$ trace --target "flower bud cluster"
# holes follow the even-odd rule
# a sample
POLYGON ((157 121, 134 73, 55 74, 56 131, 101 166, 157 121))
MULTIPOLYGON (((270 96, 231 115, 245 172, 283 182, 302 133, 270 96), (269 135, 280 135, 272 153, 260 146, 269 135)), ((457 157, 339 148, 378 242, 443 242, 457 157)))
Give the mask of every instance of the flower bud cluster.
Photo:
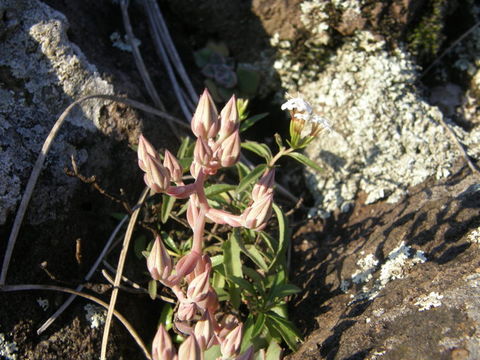
POLYGON ((193 116, 191 124, 192 131, 197 138, 194 153, 194 160, 190 169, 193 176, 198 177, 199 171, 203 171, 207 175, 212 175, 216 173, 219 168, 232 166, 238 161, 240 154, 239 120, 235 95, 229 100, 219 115, 208 90, 205 90, 201 96, 196 110, 193 116))
POLYGON ((217 295, 210 283, 212 264, 208 255, 202 255, 202 246, 206 221, 234 227, 244 227, 255 230, 262 230, 267 224, 272 212, 274 178, 276 171, 272 168, 267 170, 253 188, 251 204, 239 215, 232 214, 224 210, 210 207, 204 189, 205 178, 216 173, 218 169, 234 165, 238 161, 240 153, 239 120, 235 95, 230 99, 219 115, 210 95, 206 89, 201 96, 191 124, 192 131, 197 138, 194 150, 194 157, 190 170, 196 182, 185 185, 182 180, 183 170, 176 157, 166 150, 163 161, 155 148, 141 135, 138 146, 138 165, 145 172, 144 181, 152 191, 169 195, 178 198, 189 198, 186 216, 189 225, 193 231, 193 238, 191 251, 174 263, 160 236, 157 236, 147 258, 147 268, 152 278, 170 288, 178 299, 178 305, 174 320, 176 329, 187 337, 176 352, 166 330, 160 325, 152 345, 152 356, 154 360, 164 359, 187 360, 203 359, 203 352, 214 345, 219 345, 222 355, 221 359, 251 360, 255 354, 252 347, 239 356, 243 326, 234 315, 225 315, 221 320, 218 316, 219 303, 217 295))
POLYGON ((178 184, 182 184, 182 178, 183 170, 176 157, 167 150, 166 149, 163 164, 160 157, 160 156, 151 143, 146 140, 144 136, 140 134, 138 146, 138 163, 140 168, 145 172, 144 181, 149 188, 156 193, 164 192, 169 188, 172 181, 178 184))

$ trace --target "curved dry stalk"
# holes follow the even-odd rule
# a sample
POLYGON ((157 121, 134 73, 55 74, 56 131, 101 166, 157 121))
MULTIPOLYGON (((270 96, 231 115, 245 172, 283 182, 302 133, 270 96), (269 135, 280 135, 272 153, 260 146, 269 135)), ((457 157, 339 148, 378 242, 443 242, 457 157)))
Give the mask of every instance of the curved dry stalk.
POLYGON ((54 140, 57 134, 71 110, 77 105, 87 100, 97 98, 119 102, 163 118, 179 125, 186 129, 190 129, 190 126, 182 121, 164 112, 144 104, 136 101, 118 97, 113 95, 91 95, 83 97, 75 101, 67 107, 55 123, 45 141, 35 163, 29 179, 26 186, 21 202, 17 211, 10 235, 8 241, 0 276, 0 286, 5 284, 8 269, 17 237, 30 200, 47 155, 54 140))
MULTIPOLYGON (((85 282, 88 282, 98 267, 110 248, 112 243, 120 229, 128 218, 126 215, 119 223, 114 230, 107 241, 103 249, 92 266, 87 274, 84 278, 85 282)), ((57 310, 54 314, 50 316, 40 328, 38 328, 37 333, 39 335, 45 331, 66 309, 73 301, 76 298, 77 294, 72 294, 57 310)), ((75 291, 79 292, 85 287, 82 283, 76 287, 75 291)))
POLYGON ((157 107, 163 111, 165 111, 165 107, 160 98, 154 86, 147 70, 141 54, 135 41, 136 38, 133 32, 130 20, 128 13, 128 0, 121 0, 120 3, 123 21, 129 44, 131 48, 135 63, 146 88, 153 102, 157 107))
MULTIPOLYGON (((92 301, 105 308, 108 308, 108 304, 104 302, 96 297, 91 295, 67 288, 58 286, 50 285, 26 284, 21 284, 19 285, 7 285, 0 288, 0 292, 26 291, 31 290, 37 290, 58 291, 73 294, 87 299, 92 301)), ((144 343, 138 334, 130 323, 117 311, 112 312, 118 320, 122 323, 142 350, 146 357, 150 360, 152 359, 150 354, 144 343)))
MULTIPOLYGON (((106 360, 106 355, 107 345, 112 318, 114 311, 114 309, 118 295, 118 286, 120 285, 128 248, 138 216, 140 212, 140 206, 132 213, 124 239, 123 246, 119 258, 116 275, 108 309, 103 335, 102 341, 101 354, 101 360, 106 360)), ((142 193, 138 202, 140 204, 142 204, 146 198, 149 192, 149 188, 145 188, 142 193)))

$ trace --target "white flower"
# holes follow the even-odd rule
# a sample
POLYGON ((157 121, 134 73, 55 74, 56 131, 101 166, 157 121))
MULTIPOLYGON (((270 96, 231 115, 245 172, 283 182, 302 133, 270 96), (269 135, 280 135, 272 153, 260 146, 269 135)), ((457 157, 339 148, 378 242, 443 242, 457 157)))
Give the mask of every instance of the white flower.
POLYGON ((313 115, 310 120, 314 123, 321 125, 324 128, 329 131, 333 130, 332 129, 327 119, 324 118, 317 115, 313 115))
POLYGON ((298 112, 304 112, 308 114, 312 114, 313 111, 311 105, 307 102, 301 98, 296 97, 298 98, 292 98, 285 102, 285 103, 281 105, 281 109, 284 110, 290 110, 290 111, 295 109, 298 112))

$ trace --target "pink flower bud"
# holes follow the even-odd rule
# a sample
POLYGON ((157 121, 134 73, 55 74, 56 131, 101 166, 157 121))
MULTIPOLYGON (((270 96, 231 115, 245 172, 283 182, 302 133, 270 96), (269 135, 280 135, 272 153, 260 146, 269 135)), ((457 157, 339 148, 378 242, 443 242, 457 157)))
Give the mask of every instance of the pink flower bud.
POLYGON ((224 107, 221 112, 220 117, 220 124, 219 139, 222 140, 230 136, 233 132, 237 130, 239 126, 239 120, 237 108, 235 95, 233 95, 224 107))
POLYGON ((149 155, 158 160, 160 160, 160 157, 158 153, 150 142, 149 143, 143 135, 140 135, 139 140, 137 152, 138 156, 138 163, 140 168, 145 172, 147 172, 146 160, 146 156, 149 155))
POLYGON ((201 360, 202 358, 202 352, 195 337, 196 336, 191 335, 182 343, 179 349, 178 358, 178 360, 201 360))
POLYGON ((191 124, 192 131, 197 138, 212 138, 216 136, 218 132, 219 128, 218 114, 214 103, 207 89, 205 89, 203 93, 200 97, 199 102, 192 119, 191 124))
POLYGON ((215 343, 216 339, 212 322, 210 315, 207 310, 203 315, 202 319, 197 322, 195 326, 194 333, 200 347, 203 351, 211 347, 215 343))
POLYGON ((196 304, 187 300, 180 302, 176 315, 179 321, 188 321, 192 320, 195 316, 197 312, 197 308, 196 304))
POLYGON ((193 229, 195 228, 196 219, 198 218, 200 212, 199 207, 198 200, 196 195, 192 195, 189 200, 187 210, 186 217, 190 227, 193 229))
POLYGON ((202 138, 198 138, 196 142, 195 148, 194 151, 194 161, 204 166, 208 166, 210 161, 212 158, 212 151, 207 142, 202 138))
POLYGON ((254 348, 252 344, 243 354, 242 354, 236 357, 235 360, 253 360, 254 356, 254 348))
POLYGON ((189 274, 185 277, 188 283, 189 283, 195 278, 209 269, 211 269, 211 261, 209 256, 207 255, 203 255, 198 261, 194 270, 194 271, 189 274))
POLYGON ((255 202, 249 207, 245 211, 242 215, 244 222, 244 226, 250 229, 258 231, 263 229, 266 225, 271 215, 272 211, 273 196, 273 192, 266 195, 262 198, 255 202))
POLYGON ((221 352, 224 357, 229 358, 235 356, 238 351, 240 347, 242 338, 242 328, 243 324, 239 324, 236 328, 231 331, 221 342, 221 352))
POLYGON ((260 179, 254 186, 252 192, 252 197, 253 201, 257 201, 273 191, 273 187, 275 179, 275 168, 271 168, 266 170, 262 177, 260 179))
POLYGON ((221 144, 221 159, 220 159, 222 167, 229 167, 234 165, 238 160, 240 156, 241 142, 239 134, 239 130, 236 130, 224 140, 221 144))
POLYGON ((144 180, 147 186, 151 188, 154 192, 159 193, 163 192, 169 187, 170 183, 170 176, 169 171, 160 163, 161 162, 147 153, 144 165, 146 165, 146 173, 144 176, 144 180))
POLYGON ((196 179, 197 179, 199 175, 202 170, 202 166, 195 161, 193 161, 190 167, 190 172, 192 176, 196 179))
POLYGON ((158 235, 154 242, 154 244, 147 259, 147 266, 150 273, 153 279, 160 281, 164 280, 168 278, 172 270, 172 261, 162 241, 158 235))
POLYGON ((187 291, 187 298, 191 301, 196 303, 197 302, 204 300, 207 296, 210 289, 210 284, 209 280, 210 276, 210 267, 207 267, 206 271, 200 274, 193 279, 188 286, 187 291))
POLYGON ((173 346, 170 338, 167 331, 164 329, 163 325, 160 325, 154 338, 152 346, 152 356, 153 360, 172 360, 176 357, 175 350, 173 346))
POLYGON ((176 265, 175 269, 177 274, 172 278, 170 280, 176 283, 180 282, 184 277, 194 271, 195 267, 197 263, 201 257, 201 254, 195 251, 191 251, 190 253, 184 256, 180 259, 176 265))
POLYGON ((178 183, 182 182, 183 172, 183 170, 180 164, 174 155, 172 154, 167 150, 165 150, 164 162, 163 163, 164 167, 170 171, 171 177, 174 182, 178 183))
POLYGON ((239 321, 235 315, 231 314, 226 314, 221 320, 219 325, 216 329, 220 338, 225 338, 228 334, 232 330, 239 325, 239 321))

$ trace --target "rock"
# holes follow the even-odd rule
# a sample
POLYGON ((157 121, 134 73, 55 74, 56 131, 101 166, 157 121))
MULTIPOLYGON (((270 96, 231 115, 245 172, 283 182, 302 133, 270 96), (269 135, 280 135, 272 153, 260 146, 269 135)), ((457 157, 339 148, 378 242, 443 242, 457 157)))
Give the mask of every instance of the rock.
POLYGON ((417 70, 409 55, 399 49, 390 53, 385 48, 385 43, 364 32, 359 34, 339 49, 315 81, 310 81, 300 88, 305 99, 310 99, 321 115, 330 120, 335 131, 321 136, 307 149, 307 154, 318 163, 329 165, 323 174, 311 174, 309 181, 316 197, 320 215, 325 216, 330 212, 352 202, 360 191, 366 192, 366 204, 385 198, 392 202, 396 202, 407 194, 409 187, 419 184, 430 177, 441 179, 451 174, 453 164, 460 154, 439 121, 447 121, 462 142, 467 146, 470 155, 477 159, 480 155, 480 128, 476 127, 467 132, 444 117, 438 108, 425 102, 416 87, 417 70))
MULTIPOLYGON (((1 3, 0 11, 3 15, 0 30, 0 144, 0 225, 5 223, 8 216, 14 212, 19 201, 35 160, 46 137, 57 118, 69 104, 83 96, 94 94, 114 94, 113 85, 102 77, 77 46, 69 41, 67 34, 69 23, 63 15, 39 1, 8 0, 1 3)), ((47 160, 47 164, 33 197, 28 219, 29 223, 36 224, 60 217, 65 213, 78 181, 66 177, 62 169, 70 163, 70 156, 74 156, 79 166, 88 163, 96 166, 96 170, 110 166, 112 162, 106 154, 109 145, 101 134, 118 133, 121 139, 132 137, 139 131, 139 121, 126 113, 124 123, 112 121, 109 115, 119 111, 117 106, 101 100, 91 100, 72 112, 56 139, 47 160), (123 130, 130 127, 129 136, 123 130)))
POLYGON ((476 177, 468 174, 470 170, 463 170, 448 180, 438 183, 430 182, 413 188, 409 197, 395 206, 382 202, 372 205, 361 205, 360 201, 350 215, 340 215, 325 225, 311 223, 305 226, 294 235, 296 258, 292 278, 304 290, 293 302, 291 315, 301 329, 307 333, 314 328, 298 352, 288 356, 290 360, 307 359, 478 359, 480 355, 480 267, 480 253, 478 248, 480 241, 480 230, 478 221, 480 214, 480 186, 476 177))

